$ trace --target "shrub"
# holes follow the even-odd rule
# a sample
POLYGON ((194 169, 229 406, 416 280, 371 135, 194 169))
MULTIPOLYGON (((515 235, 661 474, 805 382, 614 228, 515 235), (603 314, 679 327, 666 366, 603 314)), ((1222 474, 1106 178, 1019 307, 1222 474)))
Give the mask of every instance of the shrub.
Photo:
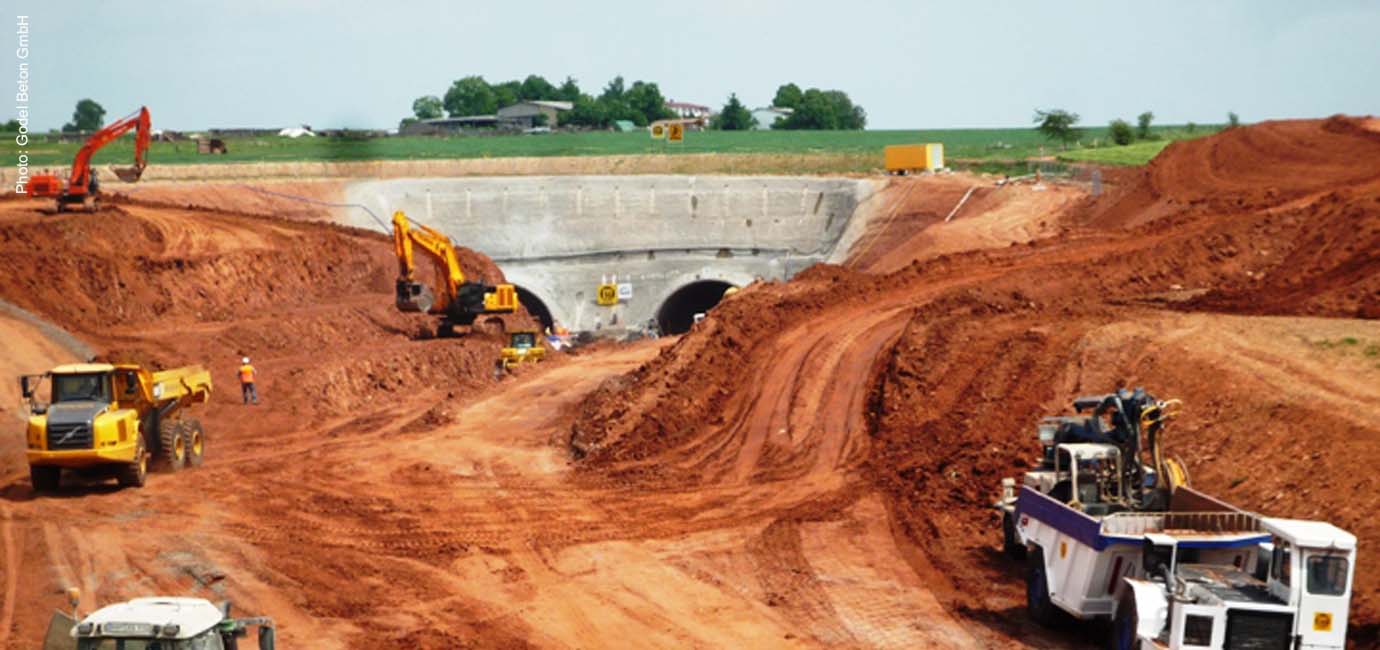
POLYGON ((1135 136, 1134 132, 1130 124, 1124 120, 1116 119, 1109 124, 1109 134, 1112 140, 1118 145, 1128 145, 1134 140, 1135 136))

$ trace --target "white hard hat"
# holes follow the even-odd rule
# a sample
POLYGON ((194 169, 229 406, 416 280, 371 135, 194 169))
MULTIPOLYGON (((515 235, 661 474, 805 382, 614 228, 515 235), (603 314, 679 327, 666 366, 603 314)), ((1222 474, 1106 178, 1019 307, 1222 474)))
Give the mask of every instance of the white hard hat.
POLYGON ((244 364, 248 364, 251 362, 250 361, 249 357, 243 357, 242 362, 244 364))

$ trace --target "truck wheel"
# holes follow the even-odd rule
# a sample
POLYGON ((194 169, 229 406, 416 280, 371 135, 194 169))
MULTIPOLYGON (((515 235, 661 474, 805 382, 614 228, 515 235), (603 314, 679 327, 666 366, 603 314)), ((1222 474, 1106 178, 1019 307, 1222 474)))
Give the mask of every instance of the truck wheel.
POLYGON ((1039 624, 1046 626, 1052 626, 1056 619, 1056 609, 1049 596, 1048 585, 1042 549, 1037 547, 1027 555, 1028 564, 1026 574, 1027 608, 1029 617, 1039 624))
POLYGON ((143 487, 146 483, 149 455, 140 437, 141 443, 137 452, 136 461, 121 467, 117 475, 117 482, 122 487, 143 487))
POLYGON ((185 429, 185 424, 179 420, 175 422, 165 422, 160 425, 161 460, 168 471, 175 472, 183 468, 186 462, 187 452, 185 429))
POLYGON ((1136 646, 1136 630, 1138 623, 1134 602, 1124 599, 1119 605, 1111 626, 1107 647, 1111 650, 1133 650, 1136 646))
POLYGON ((275 650, 275 645, 276 639, 275 628, 268 626, 260 626, 258 637, 258 644, 259 650, 275 650))
POLYGON ((1003 551, 1009 557, 1015 560, 1021 560, 1025 559, 1026 553, 1026 547, 1018 539, 1012 514, 1004 511, 1002 519, 1003 539, 1003 551))
POLYGON ((187 464, 193 467, 199 467, 203 461, 205 437, 201 423, 196 419, 189 419, 184 429, 185 438, 186 460, 187 464))
POLYGON ((48 492, 55 491, 60 487, 61 477, 61 468, 54 466, 30 466, 31 485, 34 491, 39 492, 48 492))

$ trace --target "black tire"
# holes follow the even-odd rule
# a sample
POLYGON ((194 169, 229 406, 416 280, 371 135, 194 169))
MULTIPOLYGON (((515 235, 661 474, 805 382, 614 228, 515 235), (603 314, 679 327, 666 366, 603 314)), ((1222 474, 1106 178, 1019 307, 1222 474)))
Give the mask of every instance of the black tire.
POLYGON ((1044 560, 1042 548, 1037 547, 1028 553, 1026 575, 1027 609, 1028 614, 1033 621, 1044 626, 1052 626, 1057 620, 1057 609, 1050 599, 1044 560))
POLYGON ((31 484, 34 491, 39 492, 51 492, 59 489, 61 482, 61 468, 54 466, 30 466, 30 472, 31 484))
POLYGON ((1133 600, 1123 598, 1119 603, 1116 614, 1111 624, 1106 645, 1109 650, 1131 650, 1135 647, 1136 637, 1135 631, 1138 624, 1138 617, 1133 600))
POLYGON ((204 430, 198 419, 189 419, 186 423, 184 429, 186 456, 186 463, 192 467, 198 467, 202 465, 204 456, 205 438, 204 430))
POLYGON ((275 650, 276 637, 275 628, 268 626, 260 626, 258 636, 258 646, 260 650, 275 650))
POLYGON ((141 436, 139 448, 136 455, 136 461, 122 467, 117 474, 117 483, 123 487, 143 487, 146 482, 148 470, 149 454, 141 436))
POLYGON ((1010 512, 1004 512, 1002 518, 1003 540, 1003 552, 1010 558, 1018 561, 1025 559, 1027 549, 1019 540, 1015 528, 1014 518, 1010 512))
POLYGON ((165 421, 160 424, 160 458, 162 466, 168 471, 173 472, 179 471, 185 466, 187 459, 186 447, 185 422, 179 421, 165 421))

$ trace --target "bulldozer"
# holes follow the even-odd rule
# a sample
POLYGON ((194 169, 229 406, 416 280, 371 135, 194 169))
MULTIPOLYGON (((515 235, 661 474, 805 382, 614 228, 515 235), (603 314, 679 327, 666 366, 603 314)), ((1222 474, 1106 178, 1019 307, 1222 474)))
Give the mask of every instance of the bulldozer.
POLYGON ((396 211, 392 218, 395 252, 399 265, 399 276, 396 281, 395 305, 401 312, 428 313, 441 317, 436 330, 438 338, 457 336, 456 326, 469 327, 482 315, 514 313, 519 303, 515 286, 508 284, 489 285, 467 280, 460 266, 454 243, 442 233, 425 225, 413 225, 402 211, 396 211), (435 289, 417 280, 414 256, 417 249, 432 259, 436 273, 435 289))
POLYGON ((205 433, 199 419, 184 417, 190 406, 208 402, 212 387, 210 372, 199 365, 154 372, 136 364, 81 363, 58 366, 45 374, 21 376, 21 391, 31 413, 27 426, 27 458, 34 491, 53 491, 61 486, 63 469, 97 479, 114 477, 122 487, 141 487, 145 484, 151 459, 157 459, 165 470, 172 471, 202 464, 205 450, 205 433), (50 384, 49 401, 40 401, 38 393, 46 380, 50 384))
POLYGON ((540 343, 540 333, 532 328, 510 332, 508 345, 502 348, 500 355, 500 365, 504 371, 523 363, 535 363, 544 359, 546 350, 540 343))

